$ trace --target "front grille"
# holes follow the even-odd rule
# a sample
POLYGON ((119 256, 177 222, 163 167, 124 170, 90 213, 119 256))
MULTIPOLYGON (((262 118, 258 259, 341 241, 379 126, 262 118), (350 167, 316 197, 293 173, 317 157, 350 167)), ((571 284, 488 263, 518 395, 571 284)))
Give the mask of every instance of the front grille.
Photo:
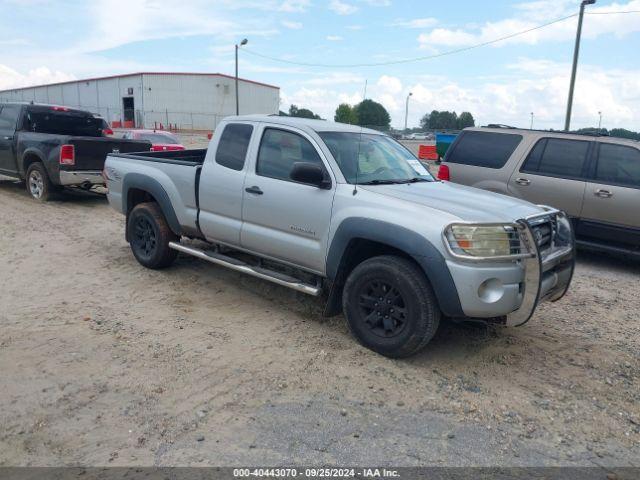
POLYGON ((551 247, 553 235, 555 230, 555 219, 548 219, 544 221, 531 226, 532 233, 540 251, 546 250, 551 247))

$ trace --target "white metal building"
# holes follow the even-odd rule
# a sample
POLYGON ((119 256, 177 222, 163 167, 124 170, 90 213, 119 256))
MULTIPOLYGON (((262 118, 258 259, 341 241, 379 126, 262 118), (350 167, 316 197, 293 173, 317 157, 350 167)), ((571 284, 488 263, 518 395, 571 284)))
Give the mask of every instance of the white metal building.
MULTIPOLYGON (((80 108, 101 115, 116 127, 120 125, 127 127, 152 128, 161 124, 174 126, 180 129, 212 130, 223 117, 236 114, 235 101, 235 77, 217 73, 173 73, 142 72, 0 91, 0 101, 31 101, 80 108)), ((245 79, 239 79, 239 114, 259 113, 266 114, 277 114, 279 110, 279 87, 245 79)))

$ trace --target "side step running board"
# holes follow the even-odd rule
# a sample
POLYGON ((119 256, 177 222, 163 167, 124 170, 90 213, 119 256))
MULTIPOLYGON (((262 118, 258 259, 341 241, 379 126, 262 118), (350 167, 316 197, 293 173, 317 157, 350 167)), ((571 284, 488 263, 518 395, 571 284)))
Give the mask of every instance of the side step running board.
POLYGON ((262 279, 314 296, 319 296, 322 288, 304 283, 299 280, 281 273, 259 267, 255 267, 234 258, 211 251, 203 250, 187 246, 177 242, 170 242, 169 247, 175 250, 197 257, 215 264, 262 279))

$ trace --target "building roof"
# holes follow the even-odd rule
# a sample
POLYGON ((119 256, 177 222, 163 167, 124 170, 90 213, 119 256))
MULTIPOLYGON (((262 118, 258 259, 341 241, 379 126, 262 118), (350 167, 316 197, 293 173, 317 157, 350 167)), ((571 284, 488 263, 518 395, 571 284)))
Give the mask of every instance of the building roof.
POLYGON ((267 122, 277 124, 293 126, 303 129, 309 129, 318 132, 332 131, 333 132, 347 132, 383 135, 385 132, 343 123, 324 120, 312 119, 297 117, 261 114, 254 114, 250 115, 245 115, 225 117, 226 121, 242 120, 258 122, 267 122))
MULTIPOLYGON (((131 73, 107 76, 86 78, 54 83, 37 85, 0 90, 0 92, 5 92, 14 91, 60 85, 109 79, 120 78, 143 75, 174 75, 178 76, 182 75, 199 76, 213 76, 222 77, 235 80, 235 76, 219 73, 189 72, 135 72, 131 73)), ((265 83, 238 77, 238 80, 241 81, 279 90, 280 87, 265 83)))

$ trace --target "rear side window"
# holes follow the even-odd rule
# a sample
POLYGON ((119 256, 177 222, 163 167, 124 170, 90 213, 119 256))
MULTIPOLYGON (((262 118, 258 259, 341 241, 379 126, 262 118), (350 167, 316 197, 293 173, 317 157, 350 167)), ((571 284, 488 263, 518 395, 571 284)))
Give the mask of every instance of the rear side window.
POLYGON ((316 150, 307 139, 295 133, 283 130, 267 128, 263 135, 258 156, 256 172, 259 175, 288 181, 292 181, 289 176, 295 162, 308 162, 317 164, 322 166, 323 164, 316 150))
POLYGON ((217 148, 215 160, 219 164, 228 168, 239 171, 243 169, 249 144, 254 126, 247 124, 228 124, 225 128, 222 134, 217 148))
POLYGON ((640 188, 640 150, 632 147, 602 143, 599 147, 599 153, 595 176, 595 180, 600 183, 611 184, 640 188))
POLYGON ((17 120, 20 113, 20 107, 13 105, 0 105, 0 129, 5 130, 10 130, 12 131, 16 129, 17 120))
POLYGON ((503 167, 522 139, 522 135, 490 132, 472 131, 467 131, 462 133, 452 150, 445 159, 446 162, 498 169, 503 167))
POLYGON ((54 110, 50 108, 44 109, 33 109, 28 112, 25 121, 25 128, 29 131, 40 133, 44 133, 62 135, 99 137, 102 136, 102 128, 101 121, 93 116, 84 112, 61 110, 54 110))
POLYGON ((522 172, 525 172, 564 178, 582 178, 584 165, 586 160, 589 147, 589 142, 585 141, 561 139, 557 138, 549 138, 539 140, 531 151, 521 169, 522 172))

